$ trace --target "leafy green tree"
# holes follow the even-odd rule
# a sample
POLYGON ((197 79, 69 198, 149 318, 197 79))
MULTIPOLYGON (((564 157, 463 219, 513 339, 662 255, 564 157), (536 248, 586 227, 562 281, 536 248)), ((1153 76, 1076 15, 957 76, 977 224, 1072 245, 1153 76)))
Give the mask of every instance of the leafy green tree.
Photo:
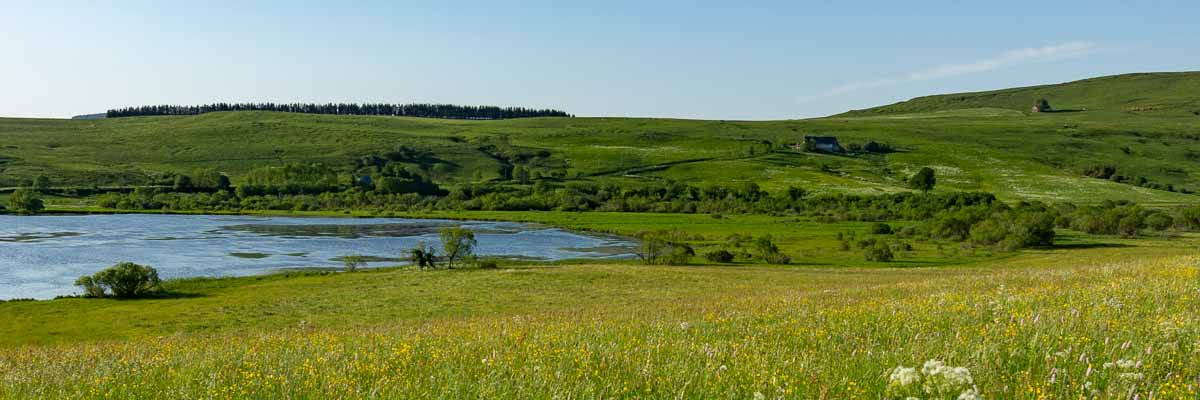
POLYGON ((173 182, 173 191, 178 192, 183 192, 190 191, 194 186, 192 178, 186 175, 182 174, 177 174, 173 182))
POLYGON ((126 299, 143 297, 162 292, 161 281, 156 270, 152 267, 128 262, 123 262, 98 272, 91 276, 80 277, 74 284, 83 288, 88 297, 112 297, 120 299, 126 299))
POLYGON ((10 196, 7 203, 7 208, 13 212, 21 214, 29 214, 36 213, 44 209, 44 202, 38 195, 36 191, 24 189, 16 189, 10 196))
POLYGON ((443 228, 440 232, 440 238, 443 246, 443 250, 447 263, 448 268, 453 268, 456 262, 472 258, 477 244, 473 231, 459 227, 443 228))
POLYGON ((645 232, 639 234, 641 242, 636 253, 643 263, 649 265, 686 265, 695 254, 694 248, 684 242, 684 236, 683 232, 676 230, 671 231, 665 230, 645 232))
POLYGON ((42 175, 38 175, 33 179, 31 188, 36 191, 44 193, 50 187, 51 183, 49 178, 42 175))
POLYGON ((691 246, 683 243, 670 243, 667 260, 666 260, 669 265, 683 265, 688 263, 691 258, 695 256, 695 251, 691 246))
POLYGON ((1145 223, 1148 228, 1157 231, 1163 231, 1171 228, 1175 222, 1174 218, 1164 213, 1156 212, 1149 215, 1145 218, 1145 223))
POLYGON ((864 258, 868 261, 885 262, 889 262, 894 259, 894 255, 889 245, 884 241, 876 241, 874 244, 866 248, 864 252, 864 258))
POLYGON ((807 191, 803 188, 794 186, 790 186, 787 190, 787 194, 789 199, 793 201, 798 201, 803 199, 807 195, 807 191))
POLYGON ((422 242, 410 250, 410 259, 411 263, 417 265, 419 269, 431 268, 430 269, 436 268, 436 251, 433 247, 428 247, 422 242))
POLYGON ((531 179, 530 173, 528 168, 524 166, 519 165, 514 167, 513 174, 513 179, 521 184, 526 184, 530 183, 531 179))
POLYGON ((645 264, 651 265, 660 263, 667 249, 667 240, 663 235, 650 233, 650 234, 642 235, 640 244, 637 249, 636 253, 640 260, 645 264))
POLYGON ((218 175, 217 180, 216 188, 220 190, 225 191, 230 189, 232 185, 231 184, 230 178, 226 175, 222 173, 218 175))
POLYGON ((893 233, 892 227, 886 223, 880 222, 876 222, 868 225, 868 232, 871 234, 885 235, 889 235, 893 233))
POLYGON ((908 183, 910 188, 926 193, 932 191, 936 184, 936 180, 935 171, 928 167, 923 167, 915 174, 909 178, 908 183))

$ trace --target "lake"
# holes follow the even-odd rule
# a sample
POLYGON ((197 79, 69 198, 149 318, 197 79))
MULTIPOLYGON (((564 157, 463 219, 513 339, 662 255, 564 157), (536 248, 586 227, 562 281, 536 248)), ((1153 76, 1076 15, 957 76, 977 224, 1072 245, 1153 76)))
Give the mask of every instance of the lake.
POLYGON ((40 216, 0 216, 0 299, 27 298, 43 299, 80 292, 72 285, 75 279, 123 261, 128 261, 155 267, 162 278, 242 276, 266 273, 293 268, 342 266, 340 257, 353 254, 368 257, 370 266, 397 265, 411 248, 422 242, 440 247, 437 230, 449 226, 460 226, 476 231, 478 255, 536 260, 626 258, 631 256, 634 243, 622 238, 583 234, 554 228, 519 223, 386 218, 321 218, 194 215, 117 215, 40 216))

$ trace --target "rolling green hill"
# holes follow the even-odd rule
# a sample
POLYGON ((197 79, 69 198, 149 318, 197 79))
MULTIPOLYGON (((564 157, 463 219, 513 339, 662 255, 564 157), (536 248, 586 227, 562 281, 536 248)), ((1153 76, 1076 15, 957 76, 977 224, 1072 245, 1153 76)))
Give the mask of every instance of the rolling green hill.
POLYGON ((864 116, 900 114, 983 108, 993 108, 1029 112, 1036 101, 1043 98, 1047 99, 1054 109, 1064 112, 1079 111, 1138 114, 1195 114, 1200 112, 1200 72, 1175 72, 1171 73, 1135 73, 1086 79, 1062 84, 1045 85, 980 92, 926 96, 899 103, 844 113, 839 116, 864 116))
POLYGON ((925 165, 939 172, 939 190, 990 191, 1004 198, 1086 202, 1115 198, 1162 204, 1195 203, 1200 197, 1179 192, 1200 190, 1200 117, 1187 110, 1200 109, 1200 73, 1126 74, 1055 85, 968 94, 925 97, 894 105, 819 119, 757 122, 619 118, 539 118, 493 121, 476 121, 249 112, 225 112, 195 116, 126 118, 87 120, 0 119, 0 188, 25 185, 38 175, 49 176, 55 186, 145 185, 151 175, 213 167, 230 175, 236 185, 251 169, 291 162, 324 163, 351 174, 356 159, 406 146, 428 153, 425 161, 412 167, 426 169, 442 185, 498 180, 503 169, 517 163, 555 182, 584 181, 632 184, 665 180, 727 184, 753 181, 770 191, 795 185, 818 191, 877 193, 906 190, 902 179, 925 165), (807 135, 837 136, 843 145, 877 140, 898 150, 887 154, 834 155, 799 152, 789 147, 807 135), (1082 172, 1094 166, 1115 166, 1117 175, 1163 189, 1170 185, 1176 192, 1088 177, 1082 172), (1047 97, 1056 108, 1081 111, 1031 114, 1027 109, 1039 97, 1047 97))

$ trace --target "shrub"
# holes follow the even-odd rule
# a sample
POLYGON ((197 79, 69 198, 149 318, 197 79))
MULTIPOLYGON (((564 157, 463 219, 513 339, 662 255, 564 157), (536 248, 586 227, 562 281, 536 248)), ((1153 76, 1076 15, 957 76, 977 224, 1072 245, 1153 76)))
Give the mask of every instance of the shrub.
POLYGON ((889 245, 882 241, 877 241, 875 244, 867 248, 864 253, 864 257, 867 261, 884 262, 889 262, 893 260, 894 255, 889 245))
POLYGON ((1055 217, 1050 212, 1031 211, 1037 209, 1029 205, 1019 209, 996 213, 987 219, 973 226, 970 231, 970 238, 972 243, 979 244, 994 245, 1003 250, 1009 251, 1021 248, 1052 245, 1056 234, 1054 230, 1055 224, 1055 217))
POLYGON ((44 192, 50 188, 51 183, 48 177, 42 175, 38 175, 33 179, 31 188, 36 191, 40 192, 44 192))
POLYGON ((1155 212, 1146 217, 1144 221, 1146 226, 1151 229, 1157 231, 1163 231, 1172 227, 1175 222, 1171 216, 1160 212, 1155 212))
POLYGON ((765 237, 755 238, 753 244, 759 258, 769 264, 788 264, 791 260, 790 256, 782 254, 779 249, 770 236, 763 236, 765 237))
POLYGON ((366 258, 360 255, 348 255, 343 257, 342 257, 346 272, 354 272, 366 264, 366 258))
POLYGON ((1140 215, 1134 214, 1129 214, 1119 220, 1117 227, 1117 233, 1124 237, 1133 237, 1137 236, 1143 224, 1143 220, 1140 215))
POLYGON ((126 299, 150 296, 162 292, 161 281, 156 270, 152 267, 140 265, 128 262, 122 262, 99 272, 91 276, 80 277, 74 284, 83 288, 87 297, 111 297, 121 299, 126 299))
POLYGON ((1087 167, 1084 171, 1084 175, 1090 177, 1100 179, 1111 179, 1116 173, 1116 167, 1109 165, 1094 165, 1087 167))
POLYGON ((936 184, 935 171, 928 167, 923 167, 915 174, 908 179, 908 183, 910 188, 926 193, 932 190, 936 184))
POLYGON ((1195 230, 1200 228, 1200 207, 1190 207, 1192 208, 1187 208, 1180 211, 1181 223, 1188 229, 1195 230))
POLYGON ((777 252, 768 254, 763 259, 769 264, 785 265, 791 263, 791 257, 782 253, 777 252))
POLYGON ((410 255, 410 262, 415 265, 420 269, 431 268, 436 268, 436 250, 431 246, 427 246, 422 242, 409 251, 410 255))
POLYGON ((670 243, 669 247, 667 263, 671 265, 683 265, 688 263, 695 254, 694 249, 689 245, 681 243, 670 243))
POLYGON ((880 222, 876 222, 871 224, 868 228, 868 232, 872 234, 889 235, 893 233, 892 227, 886 223, 880 222))
POLYGON ((704 255, 704 258, 711 262, 724 263, 732 263, 735 257, 734 254, 726 250, 716 250, 708 252, 704 255))
POLYGON ((889 153, 893 151, 890 145, 873 141, 869 141, 863 148, 866 152, 873 153, 889 153))
POLYGON ((660 231, 643 232, 638 235, 642 241, 636 253, 644 264, 653 265, 660 264, 677 265, 686 264, 695 254, 694 249, 685 243, 686 236, 682 231, 676 230, 671 231, 659 230, 660 231))
POLYGON ((497 269, 499 266, 497 260, 488 258, 490 259, 484 259, 479 262, 479 268, 484 269, 497 269))
POLYGON ((44 204, 42 200, 35 191, 24 189, 16 189, 10 196, 7 203, 7 208, 14 213, 27 214, 36 213, 44 209, 44 204))

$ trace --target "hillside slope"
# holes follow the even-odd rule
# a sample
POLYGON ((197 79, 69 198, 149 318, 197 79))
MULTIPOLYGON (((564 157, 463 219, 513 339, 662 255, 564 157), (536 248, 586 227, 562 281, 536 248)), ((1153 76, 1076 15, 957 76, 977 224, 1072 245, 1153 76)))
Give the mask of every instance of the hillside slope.
POLYGON ((193 116, 119 118, 96 120, 0 119, 0 188, 26 185, 37 175, 49 176, 54 186, 138 185, 163 172, 188 172, 208 166, 230 175, 235 185, 252 169, 292 162, 325 164, 345 172, 347 181, 357 159, 407 146, 427 154, 411 168, 422 168, 443 186, 501 180, 504 170, 520 164, 554 184, 582 181, 601 183, 638 184, 672 180, 698 184, 736 185, 750 180, 773 192, 795 185, 819 192, 879 193, 906 190, 903 180, 924 165, 937 170, 940 190, 990 191, 1008 199, 1095 202, 1106 199, 1124 199, 1165 204, 1196 203, 1200 197, 1177 192, 1200 191, 1200 116, 1178 111, 1200 102, 1200 90, 1184 90, 1200 86, 1200 73, 1130 75, 1094 79, 1037 90, 1026 88, 977 94, 973 99, 1009 97, 1011 103, 979 101, 963 105, 972 108, 935 107, 933 100, 913 100, 908 106, 925 112, 853 114, 809 120, 751 122, 621 118, 538 118, 497 121, 472 121, 385 117, 311 115, 261 112, 224 112, 193 116), (883 142, 898 150, 888 154, 832 155, 800 152, 789 148, 807 135, 837 136, 843 145, 883 142), (1046 94, 1056 106, 1077 104, 1088 111, 1031 114, 1017 110, 1028 106, 1017 94, 1046 94), (1086 177, 1083 171, 1101 166, 1114 167, 1115 174, 1140 185, 1086 177), (1146 112, 1109 112, 1123 104, 1161 104, 1163 108, 1146 112))
POLYGON ((1139 73, 1100 77, 1059 84, 1045 85, 978 92, 925 96, 894 104, 847 112, 838 116, 847 117, 898 114, 981 108, 996 108, 1029 112, 1036 101, 1043 98, 1047 99, 1053 108, 1060 111, 1077 111, 1125 113, 1185 114, 1200 113, 1200 72, 1174 72, 1170 73, 1139 73))

